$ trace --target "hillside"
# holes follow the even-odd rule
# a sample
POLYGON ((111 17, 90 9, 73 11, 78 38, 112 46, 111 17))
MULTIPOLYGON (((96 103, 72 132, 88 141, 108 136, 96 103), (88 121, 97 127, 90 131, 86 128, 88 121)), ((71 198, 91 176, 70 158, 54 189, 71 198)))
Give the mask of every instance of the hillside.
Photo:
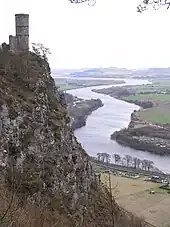
POLYGON ((122 68, 110 67, 108 68, 94 68, 86 70, 79 70, 81 71, 76 70, 75 72, 70 72, 70 75, 76 77, 91 77, 98 78, 96 77, 111 78, 127 78, 146 79, 165 79, 170 78, 170 68, 155 68, 137 69, 130 69, 122 68))
POLYGON ((97 177, 94 173, 88 156, 74 136, 70 126, 70 120, 67 113, 64 97, 56 90, 55 83, 50 74, 50 68, 47 62, 31 52, 27 54, 13 54, 9 52, 8 45, 4 45, 0 50, 0 75, 1 79, 0 86, 0 167, 1 171, 0 190, 1 197, 0 206, 0 225, 4 227, 11 226, 37 227, 42 226, 72 227, 76 226, 89 227, 112 227, 114 222, 114 226, 120 227, 127 226, 144 226, 140 219, 136 218, 131 214, 123 213, 114 200, 111 204, 111 196, 108 192, 100 183, 97 177))

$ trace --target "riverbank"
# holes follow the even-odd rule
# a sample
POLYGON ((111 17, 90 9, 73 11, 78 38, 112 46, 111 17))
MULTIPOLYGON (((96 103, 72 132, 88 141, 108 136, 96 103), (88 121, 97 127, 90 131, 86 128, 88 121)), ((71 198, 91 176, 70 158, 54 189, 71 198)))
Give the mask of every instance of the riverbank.
POLYGON ((169 125, 165 126, 154 125, 140 121, 139 114, 140 111, 135 111, 137 112, 133 112, 128 128, 123 129, 119 131, 115 131, 111 136, 111 140, 116 140, 119 144, 133 148, 137 150, 141 150, 150 152, 155 154, 162 155, 170 155, 170 127, 169 125))
POLYGON ((147 151, 155 154, 164 155, 170 155, 170 107, 169 109, 170 101, 169 87, 166 82, 166 91, 163 84, 155 85, 133 86, 113 87, 106 89, 92 90, 99 93, 106 94, 118 99, 141 106, 141 109, 138 111, 134 111, 131 115, 131 120, 128 127, 124 129, 115 132, 111 135, 111 139, 116 141, 121 145, 133 148, 137 150, 147 151))
POLYGON ((170 180, 170 174, 166 174, 158 170, 156 171, 146 171, 139 169, 138 169, 131 167, 124 166, 115 164, 116 163, 105 163, 97 160, 96 161, 94 157, 90 157, 93 168, 96 172, 102 171, 105 172, 109 172, 109 171, 113 172, 117 171, 132 174, 138 174, 142 176, 146 176, 150 177, 154 176, 158 176, 165 179, 170 180))
POLYGON ((56 85, 60 91, 67 91, 69 90, 82 88, 94 86, 109 85, 115 84, 113 85, 121 84, 125 84, 125 81, 123 80, 106 80, 97 79, 97 78, 92 80, 86 79, 80 79, 72 77, 68 78, 58 78, 56 77, 54 78, 56 85))
POLYGON ((88 116, 94 111, 103 106, 103 104, 101 100, 100 99, 96 99, 84 100, 80 98, 76 97, 66 93, 65 95, 67 106, 68 104, 68 112, 71 119, 71 127, 74 131, 75 130, 82 127, 86 125, 86 121, 88 116))

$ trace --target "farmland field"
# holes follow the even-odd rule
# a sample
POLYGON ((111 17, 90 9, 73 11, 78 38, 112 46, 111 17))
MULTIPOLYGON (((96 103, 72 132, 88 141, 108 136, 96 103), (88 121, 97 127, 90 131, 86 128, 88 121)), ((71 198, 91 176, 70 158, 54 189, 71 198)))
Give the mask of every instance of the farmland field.
MULTIPOLYGON (((160 184, 145 181, 141 178, 137 179, 131 179, 113 175, 111 175, 111 179, 113 196, 120 206, 133 213, 141 217, 144 217, 145 220, 154 225, 159 227, 166 227, 170 226, 170 217, 169 213, 170 207, 170 194, 167 194, 167 192, 159 188, 160 184), (149 192, 151 189, 155 191, 155 194, 150 194, 149 192)), ((103 173, 102 178, 102 182, 108 186, 108 175, 103 173)))
POLYGON ((134 100, 141 101, 153 101, 151 102, 155 105, 153 107, 145 109, 142 109, 142 110, 138 112, 138 117, 139 115, 140 119, 148 122, 162 124, 170 123, 170 94, 136 94, 134 95, 130 95, 122 98, 123 100, 132 101, 136 101, 134 100))
POLYGON ((140 119, 148 122, 162 124, 170 123, 170 104, 168 105, 162 105, 155 107, 146 109, 139 112, 138 112, 140 119))
POLYGON ((132 95, 125 97, 122 98, 125 100, 146 100, 161 101, 166 101, 170 102, 170 94, 135 94, 137 95, 132 95))

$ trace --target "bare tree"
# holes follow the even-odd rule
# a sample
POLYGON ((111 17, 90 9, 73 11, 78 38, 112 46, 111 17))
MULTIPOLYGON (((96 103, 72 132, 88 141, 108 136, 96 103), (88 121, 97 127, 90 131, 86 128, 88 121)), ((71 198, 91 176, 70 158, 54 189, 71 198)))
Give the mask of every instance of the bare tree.
POLYGON ((129 155, 125 155, 126 163, 126 164, 128 168, 131 162, 132 164, 132 157, 129 155))
POLYGON ((135 169, 140 169, 141 160, 139 158, 135 157, 133 159, 133 165, 135 169))
POLYGON ((42 58, 44 60, 48 61, 48 57, 46 57, 52 53, 50 52, 49 48, 45 47, 43 44, 39 43, 32 43, 32 47, 33 53, 34 53, 38 56, 42 58))
POLYGON ((149 161, 145 159, 143 160, 142 161, 142 170, 143 168, 146 172, 147 170, 148 162, 149 161))
POLYGON ((137 167, 137 159, 139 158, 134 157, 133 160, 133 165, 136 170, 137 167))
POLYGON ((168 0, 142 0, 140 5, 138 6, 137 7, 137 12, 141 12, 140 13, 148 9, 149 7, 150 6, 154 8, 152 9, 158 10, 159 8, 164 6, 168 9, 170 6, 170 1, 168 0))
POLYGON ((107 164, 109 164, 111 159, 111 156, 109 154, 105 153, 105 159, 107 164))
POLYGON ((120 163, 121 159, 120 155, 119 154, 115 154, 113 155, 115 163, 115 164, 120 163))
POLYGON ((105 153, 97 153, 98 161, 104 162, 105 160, 105 153))
POLYGON ((147 169, 149 172, 152 168, 153 169, 154 162, 152 161, 148 161, 147 164, 147 169))
POLYGON ((101 161, 104 162, 105 162, 105 153, 100 153, 101 157, 101 161))
POLYGON ((126 166, 126 164, 127 162, 125 157, 123 157, 122 160, 122 166, 126 166))
POLYGON ((97 160, 100 161, 101 161, 101 153, 97 153, 97 160))
POLYGON ((140 169, 140 166, 142 162, 139 158, 137 158, 136 163, 137 164, 137 168, 140 169))
POLYGON ((94 6, 96 4, 96 0, 68 0, 72 3, 76 3, 75 4, 87 2, 89 6, 94 6))
MULTIPOLYGON (((170 6, 170 0, 141 0, 141 4, 137 6, 137 12, 141 12, 140 13, 148 9, 150 5, 153 9, 157 10, 161 7, 165 6, 168 9, 170 6)), ((84 2, 88 3, 89 6, 94 6, 96 4, 96 0, 68 0, 72 3, 78 4, 79 3, 86 3, 84 2)))

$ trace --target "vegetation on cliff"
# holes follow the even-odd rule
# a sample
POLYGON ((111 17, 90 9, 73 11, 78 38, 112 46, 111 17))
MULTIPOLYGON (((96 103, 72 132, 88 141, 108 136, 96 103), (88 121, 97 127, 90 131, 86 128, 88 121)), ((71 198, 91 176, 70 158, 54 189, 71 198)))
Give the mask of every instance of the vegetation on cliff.
POLYGON ((101 185, 93 171, 89 157, 75 138, 70 127, 70 119, 67 112, 65 100, 55 87, 55 83, 50 74, 50 67, 46 61, 33 53, 25 54, 11 54, 6 44, 0 50, 0 75, 1 79, 0 86, 0 171, 0 192, 1 196, 0 207, 0 225, 4 227, 11 226, 15 227, 22 226, 30 226, 34 227, 45 226, 72 227, 76 226, 89 227, 109 227, 116 226, 120 227, 127 226, 144 226, 143 222, 131 214, 124 213, 114 201, 106 189, 101 185))

